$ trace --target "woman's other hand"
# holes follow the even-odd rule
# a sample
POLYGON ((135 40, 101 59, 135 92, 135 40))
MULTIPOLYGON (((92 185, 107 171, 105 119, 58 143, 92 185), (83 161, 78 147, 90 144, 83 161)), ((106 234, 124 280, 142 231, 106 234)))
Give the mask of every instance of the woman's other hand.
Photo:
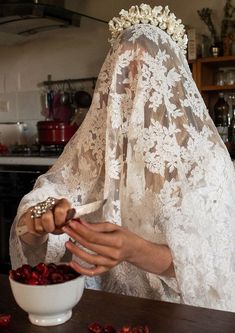
POLYGON ((63 233, 61 227, 64 223, 66 218, 67 212, 71 207, 71 206, 67 199, 62 198, 64 199, 56 200, 55 204, 52 209, 49 209, 38 218, 31 218, 32 213, 31 211, 33 207, 29 208, 20 218, 18 224, 19 226, 23 225, 27 225, 28 232, 20 237, 25 242, 32 245, 36 245, 41 244, 47 240, 48 233, 59 234, 63 233))
POLYGON ((79 244, 86 249, 83 249, 70 241, 66 242, 66 247, 71 253, 92 266, 88 268, 81 265, 77 261, 72 261, 70 264, 76 271, 82 274, 90 276, 98 275, 108 271, 115 266, 124 261, 128 262, 146 271, 158 274, 162 274, 170 276, 174 276, 174 272, 170 250, 166 245, 159 245, 148 241, 140 237, 127 229, 108 222, 92 223, 88 223, 84 221, 72 221, 67 225, 61 229, 79 244), (93 252, 92 254, 84 250, 87 249, 93 252))

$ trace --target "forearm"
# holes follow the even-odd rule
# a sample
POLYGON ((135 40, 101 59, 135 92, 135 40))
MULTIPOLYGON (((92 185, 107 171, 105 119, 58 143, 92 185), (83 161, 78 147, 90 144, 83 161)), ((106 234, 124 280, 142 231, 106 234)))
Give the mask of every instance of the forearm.
POLYGON ((48 234, 41 236, 37 236, 33 234, 27 233, 24 235, 20 236, 20 240, 24 243, 30 245, 32 247, 36 248, 47 242, 48 238, 48 234))
POLYGON ((22 241, 21 242, 22 250, 24 254, 25 258, 27 258, 27 263, 32 266, 34 266, 40 262, 45 262, 45 258, 46 258, 48 242, 44 242, 44 243, 37 246, 31 245, 22 241))
MULTIPOLYGON (((29 233, 23 234, 25 235, 20 236, 20 240, 24 243, 36 248, 36 247, 40 246, 45 243, 47 242, 48 238, 48 234, 41 235, 41 236, 33 234, 28 232, 29 233)), ((24 216, 19 220, 18 225, 19 226, 26 225, 24 216)))
POLYGON ((141 269, 154 274, 175 277, 172 256, 169 247, 165 245, 159 245, 146 240, 137 235, 126 228, 120 227, 112 223, 106 222, 94 223, 90 224, 82 220, 78 222, 76 221, 72 221, 66 226, 62 228, 65 233, 85 248, 97 254, 97 255, 90 254, 86 251, 82 250, 72 242, 67 242, 66 247, 71 253, 84 261, 92 265, 92 268, 86 268, 74 262, 71 263, 72 267, 80 273, 90 276, 98 275, 103 273, 122 262, 127 262, 132 264, 141 269))
POLYGON ((128 258, 128 262, 148 272, 156 274, 165 276, 174 277, 175 275, 172 257, 170 249, 167 245, 159 245, 145 240, 140 238, 136 243, 132 255, 128 258))

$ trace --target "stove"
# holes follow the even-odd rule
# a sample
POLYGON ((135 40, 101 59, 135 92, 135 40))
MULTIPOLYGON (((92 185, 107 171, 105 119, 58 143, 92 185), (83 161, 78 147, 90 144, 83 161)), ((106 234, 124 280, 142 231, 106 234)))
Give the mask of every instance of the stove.
POLYGON ((63 152, 64 146, 65 145, 44 145, 35 144, 31 145, 14 145, 9 148, 8 151, 3 154, 1 154, 1 156, 5 156, 30 157, 57 157, 63 152))
MULTIPOLYGON (((32 189, 37 178, 48 170, 49 167, 45 165, 25 165, 9 164, 5 165, 1 164, 0 167, 0 235, 0 273, 9 274, 9 270, 11 269, 11 265, 9 251, 9 244, 10 232, 11 226, 15 216, 16 216, 19 203, 25 194, 29 193, 32 189)), ((25 157, 24 160, 28 160, 25 157)))

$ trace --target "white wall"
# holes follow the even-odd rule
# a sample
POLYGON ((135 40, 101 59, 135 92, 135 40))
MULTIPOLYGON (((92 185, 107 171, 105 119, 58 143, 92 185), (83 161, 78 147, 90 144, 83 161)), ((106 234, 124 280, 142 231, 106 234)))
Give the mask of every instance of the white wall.
MULTIPOLYGON (((97 0, 78 0, 80 1, 72 0, 66 0, 65 3, 68 8, 75 10, 79 12, 106 20, 110 20, 113 16, 117 16, 120 10, 123 8, 127 10, 130 6, 134 5, 138 5, 143 2, 148 4, 152 6, 159 5, 165 6, 168 5, 171 11, 173 11, 178 18, 181 18, 186 25, 190 25, 198 29, 199 32, 203 33, 208 34, 208 30, 197 14, 197 10, 202 8, 207 7, 211 8, 213 12, 212 16, 216 25, 219 26, 223 13, 223 8, 226 1, 224 0, 199 0, 195 1, 185 0, 163 0, 159 1, 151 0, 146 1, 142 0, 97 0)), ((232 0, 232 3, 235 7, 235 0, 232 0)))
MULTIPOLYGON (((48 74, 52 74, 52 80, 96 76, 99 71, 109 47, 108 39, 109 38, 108 25, 83 18, 81 24, 81 28, 70 28, 51 31, 38 34, 31 38, 26 42, 12 46, 0 46, 0 110, 6 101, 9 105, 9 112, 0 112, 0 122, 11 121, 26 121, 34 129, 36 121, 43 118, 41 114, 40 89, 38 86, 39 83, 46 80, 48 74)), ((157 2, 157 5, 164 5, 168 4, 171 10, 175 12, 176 16, 182 19, 185 24, 196 27, 200 33, 208 34, 208 30, 197 14, 197 10, 206 7, 210 7, 213 11, 213 16, 215 23, 219 25, 223 12, 223 7, 226 0, 198 0, 193 2, 186 0, 166 0, 157 2)), ((65 0, 66 8, 88 15, 103 19, 107 21, 118 14, 121 8, 128 9, 131 5, 143 3, 142 1, 118 0, 65 0)), ((156 1, 148 0, 149 5, 156 5, 156 1)))
MULTIPOLYGON (((109 47, 108 38, 108 32, 105 24, 86 19, 82 19, 80 28, 70 28, 41 33, 36 35, 27 42, 14 46, 0 47, 0 108, 6 101, 9 105, 9 112, 0 112, 0 122, 17 121, 26 121, 29 125, 30 136, 34 128, 37 120, 44 119, 41 113, 41 94, 43 89, 39 87, 39 84, 47 80, 47 74, 52 75, 52 80, 83 78, 97 76, 105 56, 109 47)), ((89 82, 84 85, 88 90, 92 90, 92 82, 89 82)), ((81 83, 75 86, 81 88, 81 83)))

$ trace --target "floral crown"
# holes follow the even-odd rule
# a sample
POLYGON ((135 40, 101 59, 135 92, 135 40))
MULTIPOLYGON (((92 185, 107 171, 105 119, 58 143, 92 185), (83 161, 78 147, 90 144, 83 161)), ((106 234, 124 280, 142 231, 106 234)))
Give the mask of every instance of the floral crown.
POLYGON ((187 45, 188 40, 185 32, 185 28, 180 19, 176 19, 175 13, 171 13, 168 7, 156 6, 152 8, 146 4, 142 4, 139 6, 133 6, 127 11, 123 9, 119 12, 120 17, 115 17, 109 21, 109 29, 111 32, 111 36, 110 42, 113 43, 114 41, 120 34, 124 29, 128 28, 133 25, 142 23, 146 24, 150 24, 160 28, 166 32, 178 45, 182 49, 184 53, 186 53, 187 45))

